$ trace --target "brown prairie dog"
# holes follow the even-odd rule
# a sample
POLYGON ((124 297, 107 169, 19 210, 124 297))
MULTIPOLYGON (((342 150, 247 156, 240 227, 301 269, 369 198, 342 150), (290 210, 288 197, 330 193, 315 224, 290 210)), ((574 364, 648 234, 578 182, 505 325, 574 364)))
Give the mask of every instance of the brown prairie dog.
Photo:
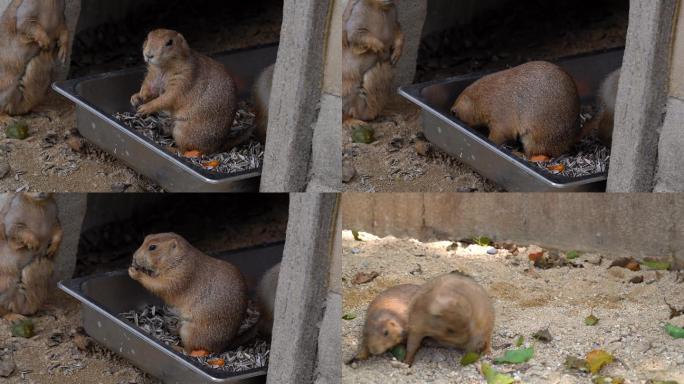
POLYGON ((363 333, 362 343, 356 355, 348 363, 355 361, 368 359, 372 355, 379 355, 400 344, 405 342, 408 331, 409 307, 412 299, 419 290, 421 286, 410 284, 403 284, 388 289, 379 294, 371 303, 367 309, 363 333))
POLYGON ((489 139, 498 145, 518 139, 522 144, 527 158, 539 155, 557 157, 569 152, 580 137, 580 100, 575 81, 563 69, 552 63, 538 61, 527 63, 511 69, 485 76, 467 88, 458 98, 451 109, 452 113, 462 121, 472 127, 488 126, 489 130, 489 139))
POLYGON ((253 93, 254 104, 256 111, 256 135, 261 143, 265 143, 266 141, 269 115, 269 109, 272 86, 275 65, 271 65, 262 72, 257 79, 254 86, 253 93))
POLYGON ((374 120, 384 107, 391 96, 393 79, 392 68, 400 58, 403 52, 404 38, 398 18, 395 2, 391 0, 350 0, 343 16, 343 119, 374 120), (382 64, 382 68, 377 67, 382 64))
POLYGON ((132 264, 128 271, 129 275, 179 313, 181 319, 180 335, 185 351, 204 350, 211 352, 222 352, 236 336, 246 313, 248 303, 247 288, 243 275, 236 267, 229 263, 206 255, 192 246, 178 234, 168 233, 147 236, 142 245, 134 254, 132 264))
POLYGON ((39 309, 47 297, 53 271, 53 262, 62 240, 62 229, 58 218, 57 207, 52 195, 41 193, 26 193, 20 194, 9 193, 0 195, 0 315, 13 319, 33 314, 39 309))
POLYGON ((69 33, 64 16, 65 0, 12 0, 0 19, 0 80, 0 112, 12 115, 21 115, 29 112, 42 101, 48 90, 52 79, 52 73, 56 58, 65 63, 69 55, 69 33))
POLYGON ((491 341, 495 316, 493 305, 485 290, 472 279, 456 273, 450 273, 438 277, 424 284, 415 295, 409 309, 407 352, 405 363, 412 364, 423 339, 429 337, 443 344, 464 349, 467 352, 489 353, 491 349, 491 341))
POLYGON ((139 93, 132 96, 131 103, 142 116, 160 112, 168 112, 175 121, 171 133, 181 152, 196 151, 206 154, 211 154, 225 150, 229 150, 247 140, 253 132, 243 132, 235 138, 231 137, 231 129, 237 112, 237 99, 235 82, 222 64, 191 49, 183 36, 176 31, 160 29, 149 33, 143 49, 148 71, 139 93))
POLYGON ((260 315, 258 326, 259 333, 264 336, 269 336, 272 334, 272 330, 274 318, 275 301, 281 264, 279 263, 267 271, 262 278, 257 288, 257 299, 260 315))
POLYGON ((600 140, 604 145, 609 146, 612 144, 612 140, 614 121, 615 108, 620 78, 621 68, 609 74, 603 82, 597 96, 597 101, 598 109, 597 113, 587 124, 587 134, 594 129, 598 129, 598 136, 600 140))

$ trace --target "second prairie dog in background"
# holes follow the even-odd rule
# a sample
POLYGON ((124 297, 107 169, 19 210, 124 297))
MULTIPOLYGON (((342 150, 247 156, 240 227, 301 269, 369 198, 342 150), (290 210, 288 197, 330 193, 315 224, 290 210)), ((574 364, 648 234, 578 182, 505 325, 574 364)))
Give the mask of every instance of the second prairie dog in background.
POLYGON ((279 278, 281 264, 279 263, 266 272, 260 281, 257 290, 257 303, 259 308, 260 316, 258 326, 259 333, 266 337, 271 336, 274 318, 275 301, 279 278))
POLYGON ((53 67, 57 58, 64 64, 69 56, 69 33, 64 16, 65 0, 13 0, 7 7, 0 20, 0 113, 19 115, 30 112, 46 95, 52 80, 53 67))
POLYGON ((0 316, 4 316, 11 320, 19 319, 26 315, 32 315, 39 309, 47 297, 52 277, 54 260, 62 240, 62 229, 58 217, 57 207, 52 195, 43 193, 0 194, 0 316))
POLYGON ((409 304, 421 286, 410 284, 403 284, 388 289, 379 294, 370 304, 366 313, 362 342, 358 352, 348 363, 359 360, 366 360, 372 355, 379 355, 406 341, 408 331, 409 311, 409 304))
POLYGON ((181 320, 180 335, 185 351, 205 350, 211 352, 222 352, 236 336, 246 313, 248 302, 247 287, 242 273, 232 264, 206 255, 192 246, 183 238, 175 233, 147 235, 142 246, 135 252, 129 272, 130 277, 139 282, 148 290, 159 297, 179 314, 181 320))
POLYGON ((376 119, 390 98, 392 91, 393 76, 391 67, 397 63, 403 52, 404 38, 398 19, 397 11, 394 0, 350 0, 343 16, 343 118, 361 119, 366 121, 376 119), (383 64, 389 64, 380 70, 377 67, 375 72, 368 75, 373 68, 383 64))
POLYGON ((247 140, 253 131, 243 132, 236 138, 231 138, 231 128, 235 119, 237 108, 237 100, 236 87, 233 79, 222 64, 191 49, 183 36, 176 31, 161 29, 150 32, 144 45, 144 58, 147 64, 148 72, 139 92, 131 97, 131 103, 142 116, 162 112, 168 112, 174 120, 171 134, 181 152, 198 151, 204 154, 211 154, 225 150, 229 150, 247 140))
POLYGON ((470 86, 458 97, 451 110, 459 119, 472 127, 487 126, 489 130, 489 139, 497 145, 501 145, 509 141, 518 140, 522 143, 526 157, 543 156, 557 157, 570 152, 580 138, 580 100, 576 84, 571 76, 557 65, 547 62, 538 61, 527 63, 511 69, 485 76, 470 86))
POLYGON ((256 110, 256 135, 261 143, 265 143, 266 141, 269 116, 269 109, 272 86, 275 66, 274 64, 268 67, 260 74, 255 83, 253 91, 254 106, 256 110))
POLYGON ((621 71, 621 68, 608 75, 601 85, 597 98, 597 103, 598 109, 596 114, 588 124, 587 130, 590 131, 594 129, 598 129, 598 136, 602 143, 607 146, 611 146, 613 132, 615 108, 621 71))
POLYGON ((429 337, 440 343, 464 349, 466 352, 489 353, 491 349, 491 342, 495 316, 493 305, 485 290, 471 278, 455 273, 450 273, 435 278, 425 283, 415 295, 409 309, 407 352, 405 363, 412 364, 423 339, 429 337))

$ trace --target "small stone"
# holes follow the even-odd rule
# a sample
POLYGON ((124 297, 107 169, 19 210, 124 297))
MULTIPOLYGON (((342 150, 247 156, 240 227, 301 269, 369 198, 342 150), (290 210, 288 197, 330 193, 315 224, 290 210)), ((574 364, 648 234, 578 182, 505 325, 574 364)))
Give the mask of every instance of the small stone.
POLYGON ((83 151, 85 144, 85 140, 81 137, 73 136, 69 136, 66 140, 66 144, 74 151, 79 153, 83 151))
POLYGON ((390 146, 396 149, 400 149, 403 148, 404 142, 403 138, 398 136, 394 137, 393 137, 390 142, 390 146))
POLYGON ((14 362, 12 358, 10 358, 6 360, 0 360, 0 377, 2 377, 6 378, 10 376, 14 372, 16 368, 16 364, 14 362))
POLYGON ((497 253, 498 252, 496 248, 491 247, 487 250, 487 254, 492 255, 496 255, 497 253))
POLYGON ((358 364, 357 362, 353 362, 350 366, 352 369, 356 369, 358 368, 358 364))
POLYGON ((348 183, 352 181, 357 174, 357 171, 355 167, 349 162, 344 162, 343 165, 343 181, 344 183, 348 183))
POLYGON ((431 154, 433 150, 432 144, 426 141, 418 140, 420 141, 416 141, 415 146, 416 151, 418 155, 425 157, 431 154))
POLYGON ((390 363, 390 365, 394 368, 401 369, 405 368, 409 368, 410 367, 406 364, 402 362, 396 360, 392 360, 390 363))
POLYGON ((358 248, 352 248, 351 251, 352 254, 357 254, 361 253, 361 250, 358 248))
POLYGON ((601 255, 595 254, 586 254, 583 256, 583 260, 588 263, 594 265, 601 265, 603 257, 601 255))
POLYGON ((112 190, 112 192, 118 193, 122 193, 126 191, 131 185, 126 183, 117 182, 117 183, 112 184, 111 188, 112 190))
POLYGON ((637 284, 639 284, 643 282, 644 281, 644 277, 640 275, 641 276, 636 276, 630 279, 630 283, 637 284))

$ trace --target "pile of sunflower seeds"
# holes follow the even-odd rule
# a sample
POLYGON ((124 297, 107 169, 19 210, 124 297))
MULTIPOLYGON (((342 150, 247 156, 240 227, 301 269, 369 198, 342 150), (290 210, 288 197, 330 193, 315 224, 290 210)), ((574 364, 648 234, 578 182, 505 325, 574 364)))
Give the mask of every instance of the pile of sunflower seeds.
MULTIPOLYGON (((270 343, 257 338, 246 344, 225 352, 213 354, 205 357, 191 357, 180 349, 182 343, 179 334, 179 317, 168 308, 151 305, 119 314, 120 317, 133 324, 160 341, 201 364, 214 369, 229 372, 238 372, 265 367, 267 366, 270 354, 270 343), (209 363, 222 358, 224 366, 217 366, 209 363)), ((238 333, 241 334, 256 324, 259 318, 259 313, 254 303, 250 302, 247 313, 238 333)))
MULTIPOLYGON (((248 142, 233 149, 231 151, 198 158, 185 158, 179 152, 171 135, 171 130, 173 123, 173 119, 167 115, 156 114, 145 117, 139 116, 132 112, 115 113, 114 117, 128 127, 139 133, 160 147, 176 155, 196 168, 213 172, 219 174, 229 175, 256 170, 262 167, 264 155, 264 147, 260 142, 253 138, 248 142), (217 162, 218 166, 207 166, 213 162, 217 162)), ((250 129, 255 125, 256 115, 251 112, 248 103, 240 102, 234 123, 232 127, 232 136, 237 136, 250 129)))

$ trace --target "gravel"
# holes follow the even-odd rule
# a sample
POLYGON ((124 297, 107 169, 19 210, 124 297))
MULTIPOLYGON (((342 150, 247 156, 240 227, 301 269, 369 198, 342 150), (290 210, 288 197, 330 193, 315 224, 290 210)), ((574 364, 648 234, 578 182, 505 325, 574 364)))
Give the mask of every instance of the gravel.
MULTIPOLYGON (((493 339, 493 354, 484 359, 488 362, 513 346, 521 334, 536 351, 532 360, 522 365, 498 365, 496 369, 510 374, 524 383, 591 383, 591 377, 587 374, 568 371, 562 366, 567 356, 583 357, 593 349, 603 349, 613 354, 617 360, 600 371, 603 375, 624 377, 627 383, 643 384, 652 379, 684 381, 684 340, 675 340, 664 332, 663 327, 666 322, 684 326, 684 315, 668 321, 670 312, 664 298, 674 307, 684 308, 684 284, 678 281, 676 272, 631 271, 621 268, 608 268, 609 262, 601 262, 595 254, 585 254, 572 261, 582 264, 583 268, 564 267, 539 270, 529 265, 528 253, 542 250, 537 246, 517 247, 513 252, 500 248, 495 256, 487 254, 488 247, 460 244, 447 252, 450 242, 421 243, 415 240, 403 240, 390 237, 382 239, 362 233, 362 242, 354 241, 350 231, 343 233, 343 269, 344 314, 354 314, 357 318, 343 322, 342 339, 342 359, 347 360, 357 350, 367 305, 381 291, 397 284, 412 283, 420 284, 437 275, 455 270, 459 270, 470 275, 487 289, 494 302, 497 316, 493 339), (380 276, 369 284, 355 285, 351 283, 357 272, 380 272, 380 276), (533 340, 532 335, 547 328, 554 339, 548 343, 533 340), (641 275, 654 275, 651 283, 632 284, 628 280, 641 275), (594 327, 584 326, 584 319, 592 313, 601 320, 594 327)), ((343 368, 343 383, 383 383, 389 381, 404 383, 485 383, 476 364, 463 368, 459 364, 462 353, 452 348, 423 347, 418 353, 414 366, 410 368, 396 362, 387 354, 343 368)))

